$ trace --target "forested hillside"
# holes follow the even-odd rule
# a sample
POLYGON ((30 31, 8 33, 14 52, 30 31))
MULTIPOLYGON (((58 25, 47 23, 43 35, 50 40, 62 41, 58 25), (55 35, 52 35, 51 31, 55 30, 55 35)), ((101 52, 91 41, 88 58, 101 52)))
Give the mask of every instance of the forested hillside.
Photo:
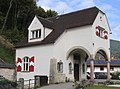
POLYGON ((57 15, 57 12, 52 10, 49 10, 45 11, 42 7, 38 7, 36 4, 36 2, 39 0, 0 0, 0 39, 1 37, 0 42, 0 58, 4 59, 5 61, 10 63, 14 61, 6 61, 9 60, 13 60, 14 56, 14 49, 10 47, 8 47, 12 44, 13 46, 19 42, 26 36, 27 36, 27 29, 32 20, 35 15, 37 15, 44 18, 55 16, 57 15), (10 45, 6 46, 5 46, 4 42, 2 42, 3 40, 9 42, 8 44, 10 45))
POLYGON ((120 41, 114 40, 110 40, 110 48, 111 56, 115 57, 116 58, 120 58, 120 41))
POLYGON ((57 15, 57 12, 53 11, 54 10, 49 10, 45 11, 42 7, 38 7, 36 4, 36 0, 0 0, 0 35, 3 35, 5 39, 8 39, 11 43, 16 44, 18 42, 27 35, 27 29, 34 16, 37 15, 43 17, 43 18, 55 16, 57 15))

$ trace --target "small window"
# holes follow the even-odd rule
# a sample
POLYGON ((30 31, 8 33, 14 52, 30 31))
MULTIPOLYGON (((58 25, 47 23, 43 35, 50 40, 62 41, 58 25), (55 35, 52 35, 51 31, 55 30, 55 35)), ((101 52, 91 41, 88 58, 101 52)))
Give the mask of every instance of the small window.
POLYGON ((32 31, 31 30, 32 34, 32 39, 39 38, 41 38, 41 29, 32 31))
POLYGON ((100 71, 104 71, 104 67, 100 67, 100 71))
POLYGON ((83 62, 82 67, 82 71, 84 75, 85 73, 85 64, 83 62))
POLYGON ((23 71, 29 71, 29 57, 24 57, 23 60, 23 71))
POLYGON ((70 61, 69 66, 69 74, 72 74, 72 63, 70 61))
POLYGON ((104 35, 104 33, 105 29, 99 26, 96 26, 96 35, 102 38, 104 38, 105 33, 104 35))
POLYGON ((103 37, 104 30, 99 30, 100 32, 99 36, 102 37, 103 37))
POLYGON ((61 60, 57 63, 57 67, 58 73, 63 73, 63 62, 61 60))
POLYGON ((99 26, 98 25, 99 32, 99 36, 102 37, 103 37, 104 33, 104 31, 105 29, 99 26))

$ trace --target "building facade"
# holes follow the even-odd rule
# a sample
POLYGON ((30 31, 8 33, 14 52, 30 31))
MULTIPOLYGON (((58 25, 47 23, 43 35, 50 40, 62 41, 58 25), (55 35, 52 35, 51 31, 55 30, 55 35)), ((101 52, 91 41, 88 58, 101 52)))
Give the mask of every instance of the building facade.
POLYGON ((28 37, 27 37, 20 43, 16 46, 16 51, 17 79, 22 78, 26 79, 25 80, 29 79, 33 79, 35 75, 43 75, 48 76, 49 82, 50 83, 62 82, 69 81, 75 81, 73 80, 79 81, 83 79, 86 79, 86 61, 90 59, 91 80, 94 80, 93 76, 94 72, 94 62, 93 62, 97 54, 98 53, 102 55, 104 55, 103 56, 107 62, 108 79, 109 79, 109 75, 110 67, 109 63, 110 59, 110 52, 109 48, 110 48, 109 38, 109 34, 110 30, 107 19, 105 13, 104 13, 96 7, 92 7, 86 9, 66 14, 60 15, 53 17, 45 19, 41 18, 42 17, 35 16, 33 20, 28 28, 28 37))
MULTIPOLYGON (((104 60, 94 60, 94 72, 102 72, 107 73, 107 62, 104 60)), ((110 73, 117 72, 117 71, 120 72, 120 59, 114 60, 116 59, 114 59, 110 61, 110 73)), ((90 61, 89 60, 85 63, 87 63, 87 72, 90 72, 90 61)))

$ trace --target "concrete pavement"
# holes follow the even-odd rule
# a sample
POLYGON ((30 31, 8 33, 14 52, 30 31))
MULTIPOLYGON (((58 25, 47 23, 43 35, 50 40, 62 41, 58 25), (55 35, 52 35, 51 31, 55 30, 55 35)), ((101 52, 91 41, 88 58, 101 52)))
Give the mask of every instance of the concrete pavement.
POLYGON ((62 83, 60 84, 52 84, 47 86, 43 86, 43 87, 37 89, 73 89, 73 85, 72 87, 73 83, 62 83))

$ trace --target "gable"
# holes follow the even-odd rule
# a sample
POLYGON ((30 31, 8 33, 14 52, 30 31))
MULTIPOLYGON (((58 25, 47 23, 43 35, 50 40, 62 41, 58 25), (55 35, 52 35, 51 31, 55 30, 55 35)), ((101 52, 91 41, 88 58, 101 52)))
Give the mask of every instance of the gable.
POLYGON ((41 29, 43 29, 43 27, 42 23, 38 20, 39 19, 35 16, 33 20, 28 28, 28 30, 41 29))

